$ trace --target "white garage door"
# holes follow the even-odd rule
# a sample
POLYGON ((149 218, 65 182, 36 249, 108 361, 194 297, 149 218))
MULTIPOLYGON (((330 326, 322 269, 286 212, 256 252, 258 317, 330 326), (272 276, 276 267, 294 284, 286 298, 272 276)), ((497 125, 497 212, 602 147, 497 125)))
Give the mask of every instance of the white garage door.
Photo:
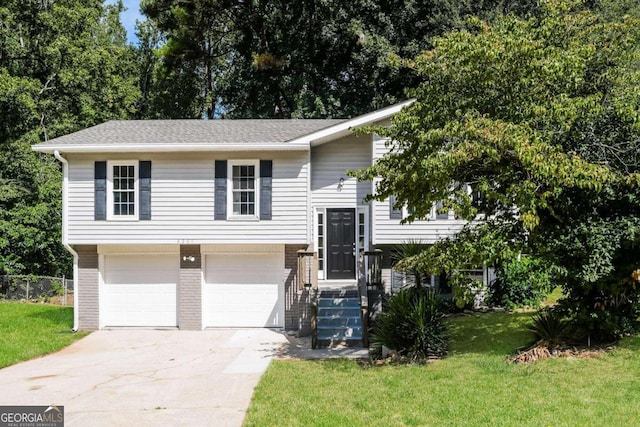
POLYGON ((105 274, 103 291, 101 295, 101 325, 106 327, 113 326, 170 327, 177 327, 176 299, 176 289, 179 278, 179 255, 106 255, 104 270, 105 274))
POLYGON ((281 248, 277 253, 212 254, 206 256, 205 284, 203 291, 203 322, 205 327, 284 327, 284 254, 281 248))

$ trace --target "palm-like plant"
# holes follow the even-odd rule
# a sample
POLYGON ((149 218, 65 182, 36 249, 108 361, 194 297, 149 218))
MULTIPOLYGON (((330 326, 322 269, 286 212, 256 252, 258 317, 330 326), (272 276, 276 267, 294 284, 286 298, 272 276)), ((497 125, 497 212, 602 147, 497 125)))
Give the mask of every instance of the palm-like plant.
POLYGON ((399 246, 398 244, 391 253, 391 258, 394 263, 401 261, 408 262, 410 266, 403 271, 410 274, 414 277, 414 283, 416 287, 423 287, 423 278, 427 272, 421 270, 417 265, 417 263, 412 263, 411 259, 421 253, 425 248, 426 244, 418 239, 411 239, 402 242, 399 246))

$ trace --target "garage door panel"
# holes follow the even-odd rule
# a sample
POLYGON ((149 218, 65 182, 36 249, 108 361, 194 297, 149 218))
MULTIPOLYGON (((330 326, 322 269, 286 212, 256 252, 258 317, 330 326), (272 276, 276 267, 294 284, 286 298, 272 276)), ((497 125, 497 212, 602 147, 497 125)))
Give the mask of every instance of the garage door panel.
POLYGON ((139 271, 134 270, 130 271, 111 271, 109 275, 108 282, 109 286, 124 284, 131 284, 148 285, 146 289, 150 289, 152 286, 161 285, 171 285, 175 286, 176 282, 174 272, 168 271, 139 271))
POLYGON ((279 253, 250 253, 246 254, 219 254, 207 256, 207 270, 225 270, 248 271, 257 271, 273 269, 277 268, 279 262, 282 257, 279 253))
POLYGON ((145 270, 159 270, 172 271, 179 266, 179 258, 178 254, 168 255, 163 254, 153 255, 126 254, 128 255, 107 255, 106 260, 107 268, 111 269, 132 271, 145 270))
POLYGON ((179 278, 179 261, 176 255, 150 255, 106 255, 105 260, 105 280, 101 306, 102 326, 172 327, 177 326, 176 294, 177 285, 179 278))
POLYGON ((206 281, 203 291, 203 318, 205 326, 220 327, 282 327, 284 323, 283 310, 284 253, 224 254, 209 255, 206 259, 206 281))
POLYGON ((265 278, 269 277, 273 277, 279 274, 282 275, 282 270, 274 271, 264 270, 266 271, 243 271, 239 270, 237 271, 221 271, 215 274, 215 276, 209 284, 214 285, 222 285, 233 284, 236 286, 244 287, 254 285, 261 285, 265 283, 265 278))

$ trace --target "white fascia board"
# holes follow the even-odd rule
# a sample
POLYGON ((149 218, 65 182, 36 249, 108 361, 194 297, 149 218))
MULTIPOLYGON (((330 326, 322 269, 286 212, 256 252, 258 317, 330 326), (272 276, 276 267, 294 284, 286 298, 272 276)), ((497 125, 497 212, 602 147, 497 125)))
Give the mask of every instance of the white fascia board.
POLYGON ((236 151, 240 152, 247 151, 305 151, 309 150, 309 143, 296 143, 260 144, 115 144, 97 145, 93 144, 71 145, 52 145, 40 144, 31 146, 34 151, 52 154, 56 150, 66 153, 111 153, 144 152, 223 152, 236 151))
POLYGON ((386 108, 362 115, 338 124, 290 141, 287 143, 296 144, 304 143, 316 146, 349 135, 353 129, 372 124, 390 117, 398 113, 403 108, 415 102, 415 99, 411 99, 386 108))

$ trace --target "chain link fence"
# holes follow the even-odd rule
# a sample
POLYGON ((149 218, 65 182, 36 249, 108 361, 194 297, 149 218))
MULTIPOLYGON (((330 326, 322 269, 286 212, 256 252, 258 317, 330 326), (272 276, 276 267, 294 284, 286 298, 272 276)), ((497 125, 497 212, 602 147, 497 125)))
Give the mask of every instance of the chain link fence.
POLYGON ((40 302, 61 305, 73 305, 73 296, 74 284, 73 280, 62 277, 34 276, 35 275, 7 275, 5 276, 0 276, 0 299, 23 301, 40 302))

